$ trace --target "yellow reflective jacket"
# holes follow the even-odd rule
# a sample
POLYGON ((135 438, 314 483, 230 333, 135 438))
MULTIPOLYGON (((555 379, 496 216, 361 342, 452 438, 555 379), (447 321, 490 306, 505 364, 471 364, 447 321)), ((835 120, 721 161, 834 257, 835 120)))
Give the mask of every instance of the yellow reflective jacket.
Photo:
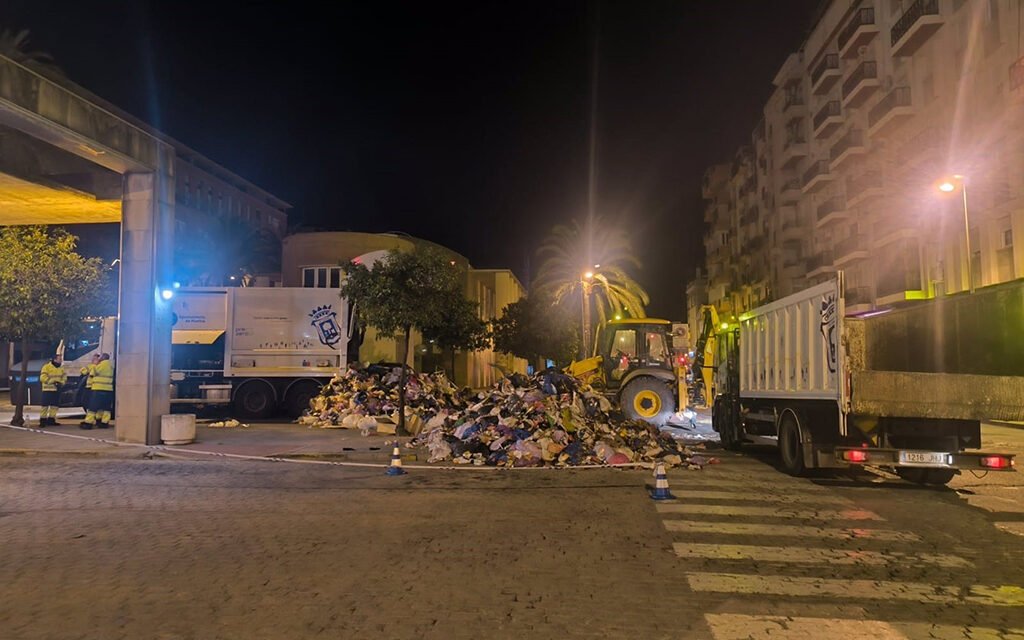
POLYGON ((91 389, 93 385, 93 380, 95 376, 95 371, 96 365, 90 364, 83 367, 80 371, 80 376, 84 377, 86 378, 85 387, 87 389, 91 389))
POLYGON ((92 390, 97 391, 113 391, 114 379, 114 367, 110 360, 103 360, 95 366, 92 385, 92 390))
POLYGON ((40 374, 40 382, 43 391, 56 391, 66 382, 67 374, 61 366, 55 366, 52 361, 48 361, 42 366, 40 374))

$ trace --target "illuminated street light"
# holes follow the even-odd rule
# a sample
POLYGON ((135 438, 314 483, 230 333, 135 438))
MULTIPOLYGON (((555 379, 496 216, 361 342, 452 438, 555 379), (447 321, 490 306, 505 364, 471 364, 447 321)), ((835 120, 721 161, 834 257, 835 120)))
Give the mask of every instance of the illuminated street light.
POLYGON ((168 301, 174 296, 174 291, 171 289, 163 289, 161 292, 161 296, 163 300, 168 301))
POLYGON ((584 278, 588 280, 592 279, 594 275, 592 271, 588 271, 583 274, 584 278))
POLYGON ((968 281, 968 287, 969 293, 973 294, 975 290, 974 284, 972 262, 972 253, 970 239, 970 230, 966 184, 967 180, 966 176, 958 174, 953 175, 942 179, 937 186, 938 190, 944 193, 952 193, 959 187, 962 194, 963 215, 964 219, 966 258, 966 270, 968 281))

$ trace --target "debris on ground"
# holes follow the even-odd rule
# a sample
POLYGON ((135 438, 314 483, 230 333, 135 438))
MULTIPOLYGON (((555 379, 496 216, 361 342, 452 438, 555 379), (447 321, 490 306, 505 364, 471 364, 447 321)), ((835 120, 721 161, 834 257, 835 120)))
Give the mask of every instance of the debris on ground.
POLYGON ((212 428, 235 428, 239 427, 244 428, 249 428, 249 425, 241 422, 235 419, 227 419, 227 420, 212 422, 207 424, 206 426, 212 428))
MULTIPOLYGON (((627 420, 604 395, 555 370, 548 370, 531 377, 513 373, 488 390, 477 392, 457 388, 442 374, 408 374, 406 416, 408 429, 414 436, 408 447, 426 446, 430 462, 511 467, 550 466, 661 464, 698 468, 718 461, 695 455, 689 448, 645 422, 627 420)), ((311 403, 310 411, 298 421, 311 427, 359 429, 364 435, 387 432, 387 422, 397 422, 399 370, 382 373, 351 369, 335 377, 311 403)))

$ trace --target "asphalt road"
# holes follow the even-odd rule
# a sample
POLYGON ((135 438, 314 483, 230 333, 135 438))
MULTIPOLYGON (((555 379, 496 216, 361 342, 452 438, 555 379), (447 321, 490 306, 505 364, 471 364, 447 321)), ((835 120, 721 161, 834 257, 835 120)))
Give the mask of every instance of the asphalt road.
POLYGON ((770 453, 722 454, 722 464, 669 474, 675 502, 655 503, 646 496, 649 473, 637 471, 418 472, 392 479, 372 470, 245 462, 129 458, 21 456, 0 459, 0 638, 43 638, 687 638, 725 640, 753 638, 882 638, 1024 638, 1024 539, 995 526, 1017 516, 974 506, 954 489, 923 488, 876 475, 792 478, 777 471, 770 453))

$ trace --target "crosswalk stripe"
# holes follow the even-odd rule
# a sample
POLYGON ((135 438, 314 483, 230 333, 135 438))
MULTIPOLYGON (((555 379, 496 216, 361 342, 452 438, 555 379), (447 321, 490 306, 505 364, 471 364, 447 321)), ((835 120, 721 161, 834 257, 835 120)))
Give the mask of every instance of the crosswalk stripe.
POLYGON ((743 501, 750 501, 760 503, 789 503, 810 504, 841 505, 850 505, 854 504, 852 500, 838 496, 812 495, 799 495, 783 494, 769 495, 751 492, 749 488, 744 491, 726 491, 714 489, 697 489, 693 488, 681 489, 673 488, 672 492, 678 499, 697 499, 743 501))
POLYGON ((715 490, 716 489, 741 489, 747 491, 777 491, 783 493, 830 493, 832 489, 805 481, 789 479, 780 481, 777 477, 765 477, 763 481, 756 479, 733 479, 718 477, 695 477, 691 474, 684 476, 678 473, 669 473, 669 478, 678 488, 715 490))
POLYGON ((922 638, 971 638, 975 640, 996 640, 1016 634, 1024 635, 1024 629, 1000 629, 911 622, 884 622, 876 620, 859 620, 832 618, 792 617, 764 615, 723 614, 709 613, 704 616, 714 640, 805 640, 810 637, 819 640, 848 640, 852 638, 871 638, 875 640, 908 640, 922 638))
POLYGON ((900 542, 920 542, 920 537, 913 533, 883 529, 855 528, 837 528, 797 525, 758 524, 752 523, 697 522, 685 520, 663 520, 664 525, 668 531, 686 533, 711 533, 721 535, 743 535, 771 537, 797 537, 839 539, 855 539, 900 542))
POLYGON ((687 503, 678 503, 674 504, 656 504, 657 511, 666 514, 693 514, 727 516, 749 516, 776 517, 833 521, 838 520, 869 520, 880 521, 885 519, 870 511, 859 509, 837 510, 799 509, 781 506, 754 506, 714 505, 687 503))
POLYGON ((858 579, 847 580, 806 577, 777 576, 719 573, 687 573, 687 581, 692 591, 722 593, 767 595, 797 597, 824 597, 848 599, 891 600, 909 600, 927 604, 961 604, 965 603, 992 606, 1024 606, 1024 588, 1008 585, 995 586, 977 585, 969 588, 962 595, 960 587, 909 582, 899 582, 858 579))
POLYGON ((674 543, 673 548, 677 556, 690 560, 737 560, 802 564, 829 565, 914 566, 919 563, 948 568, 969 568, 972 563, 958 556, 939 554, 863 551, 859 550, 840 550, 825 548, 760 546, 755 545, 689 543, 674 543))

